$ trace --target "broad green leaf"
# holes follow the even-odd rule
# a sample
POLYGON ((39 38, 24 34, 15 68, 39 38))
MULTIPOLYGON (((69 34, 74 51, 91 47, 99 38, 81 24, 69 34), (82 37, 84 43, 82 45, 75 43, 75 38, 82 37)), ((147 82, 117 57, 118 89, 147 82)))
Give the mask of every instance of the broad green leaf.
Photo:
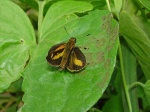
POLYGON ((149 28, 149 23, 145 21, 146 22, 139 20, 141 19, 139 19, 134 15, 129 15, 128 12, 124 11, 122 11, 120 15, 120 33, 123 35, 129 46, 133 52, 141 66, 143 71, 145 74, 148 80, 149 78, 150 80, 149 72, 150 74, 150 55, 149 57, 150 51, 150 40, 148 36, 149 36, 148 30, 149 28))
POLYGON ((102 110, 104 111, 102 112, 123 112, 124 111, 123 108, 121 97, 121 95, 116 95, 118 96, 112 96, 110 100, 106 102, 102 110))
POLYGON ((148 0, 139 0, 141 4, 145 7, 150 11, 150 1, 148 0))
POLYGON ((23 72, 27 59, 28 61, 30 50, 29 52, 30 46, 35 45, 35 38, 33 29, 29 20, 24 12, 16 5, 10 1, 0 1, 0 92, 2 92, 9 87, 10 84, 15 81, 21 77, 21 72, 23 72))
POLYGON ((67 21, 68 22, 74 20, 72 19, 76 19, 79 17, 72 13, 77 13, 75 12, 81 13, 92 9, 93 8, 92 5, 85 2, 72 2, 67 1, 63 2, 60 2, 58 5, 57 3, 52 5, 50 9, 48 11, 43 22, 43 26, 41 30, 41 34, 40 37, 43 41, 43 37, 44 39, 46 34, 46 36, 50 34, 51 32, 52 31, 58 27, 61 27, 63 31, 64 30, 61 25, 65 25, 67 21), (63 7, 62 9, 61 7, 62 7, 63 7), (60 7, 61 9, 60 11, 60 7), (75 5, 72 5, 73 4, 75 5))
POLYGON ((35 50, 33 59, 30 63, 24 74, 23 91, 24 89, 25 94, 23 98, 24 102, 24 107, 21 109, 25 112, 33 111, 36 112, 40 112, 42 111, 47 112, 51 111, 52 112, 82 112, 86 111, 94 105, 102 95, 108 84, 114 67, 116 59, 115 58, 117 50, 118 44, 118 37, 117 39, 118 31, 118 26, 117 22, 113 20, 111 15, 108 11, 102 10, 104 11, 95 10, 82 17, 78 17, 75 13, 79 13, 84 12, 90 10, 91 5, 87 3, 83 2, 70 2, 59 2, 50 7, 44 19, 40 34, 40 42, 36 50, 35 50), (86 67, 83 71, 76 73, 72 73, 66 70, 60 71, 55 67, 50 66, 46 61, 46 57, 50 48, 52 46, 61 42, 67 42, 69 38, 68 34, 72 37, 76 37, 77 41, 76 44, 81 50, 85 54, 88 65, 86 67), (67 30, 67 33, 64 29, 64 26, 67 30))
POLYGON ((150 105, 150 80, 147 80, 146 84, 145 82, 144 91, 145 93, 149 103, 150 105))

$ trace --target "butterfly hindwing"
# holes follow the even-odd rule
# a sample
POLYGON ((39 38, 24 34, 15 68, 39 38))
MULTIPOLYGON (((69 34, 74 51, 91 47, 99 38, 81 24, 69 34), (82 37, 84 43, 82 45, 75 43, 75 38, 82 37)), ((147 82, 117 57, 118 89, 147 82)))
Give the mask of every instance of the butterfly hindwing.
POLYGON ((62 43, 52 46, 48 53, 48 56, 46 58, 50 65, 51 64, 53 66, 59 66, 61 62, 62 58, 64 54, 64 50, 66 45, 66 43, 62 43))
POLYGON ((86 65, 86 59, 84 55, 80 50, 78 47, 74 47, 76 48, 73 48, 72 52, 70 54, 67 65, 66 66, 69 71, 74 72, 82 70, 86 65))

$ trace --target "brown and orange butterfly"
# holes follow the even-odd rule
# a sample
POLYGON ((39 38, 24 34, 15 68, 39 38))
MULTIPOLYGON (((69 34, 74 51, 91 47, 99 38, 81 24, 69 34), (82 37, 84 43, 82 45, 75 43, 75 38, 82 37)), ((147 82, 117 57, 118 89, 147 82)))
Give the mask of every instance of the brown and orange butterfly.
POLYGON ((77 72, 82 70, 86 65, 86 59, 84 55, 80 50, 79 48, 75 46, 76 40, 76 38, 72 37, 71 37, 67 43, 62 43, 55 45, 51 47, 48 53, 48 56, 46 58, 49 64, 53 66, 59 67, 60 72, 61 71, 66 68, 71 72, 77 72))

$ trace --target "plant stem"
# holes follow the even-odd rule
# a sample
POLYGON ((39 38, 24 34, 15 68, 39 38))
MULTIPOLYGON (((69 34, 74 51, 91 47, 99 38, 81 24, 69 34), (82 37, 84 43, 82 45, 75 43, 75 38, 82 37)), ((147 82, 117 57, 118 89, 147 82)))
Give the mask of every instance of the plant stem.
POLYGON ((145 85, 143 83, 139 82, 135 82, 129 86, 129 90, 133 88, 138 85, 144 88, 145 85))
POLYGON ((129 112, 132 112, 132 108, 130 99, 127 85, 125 77, 125 74, 123 65, 123 61, 121 48, 120 41, 119 42, 119 53, 120 61, 121 71, 123 83, 126 97, 127 99, 129 110, 129 112))
POLYGON ((109 11, 111 12, 111 10, 109 0, 106 0, 107 6, 109 11))
POLYGON ((37 44, 39 41, 39 39, 41 35, 40 35, 42 23, 43 21, 43 10, 45 5, 45 1, 38 1, 39 8, 38 21, 38 35, 37 44))

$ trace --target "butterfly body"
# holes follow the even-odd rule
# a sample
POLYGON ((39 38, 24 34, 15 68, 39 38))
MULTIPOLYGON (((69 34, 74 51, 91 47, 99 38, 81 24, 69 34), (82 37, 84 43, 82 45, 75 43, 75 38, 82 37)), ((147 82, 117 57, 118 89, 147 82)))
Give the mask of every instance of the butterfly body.
POLYGON ((71 38, 66 45, 66 47, 64 49, 64 54, 61 61, 60 65, 60 69, 58 70, 63 70, 64 69, 66 65, 70 54, 72 50, 75 46, 76 39, 75 38, 71 38))
POLYGON ((49 51, 48 56, 46 58, 50 65, 54 66, 59 67, 59 69, 60 71, 66 68, 70 71, 73 72, 79 71, 83 69, 84 68, 86 64, 86 60, 84 55, 80 50, 78 47, 75 47, 76 39, 77 38, 71 37, 67 43, 62 43, 52 46, 50 50, 49 51))

